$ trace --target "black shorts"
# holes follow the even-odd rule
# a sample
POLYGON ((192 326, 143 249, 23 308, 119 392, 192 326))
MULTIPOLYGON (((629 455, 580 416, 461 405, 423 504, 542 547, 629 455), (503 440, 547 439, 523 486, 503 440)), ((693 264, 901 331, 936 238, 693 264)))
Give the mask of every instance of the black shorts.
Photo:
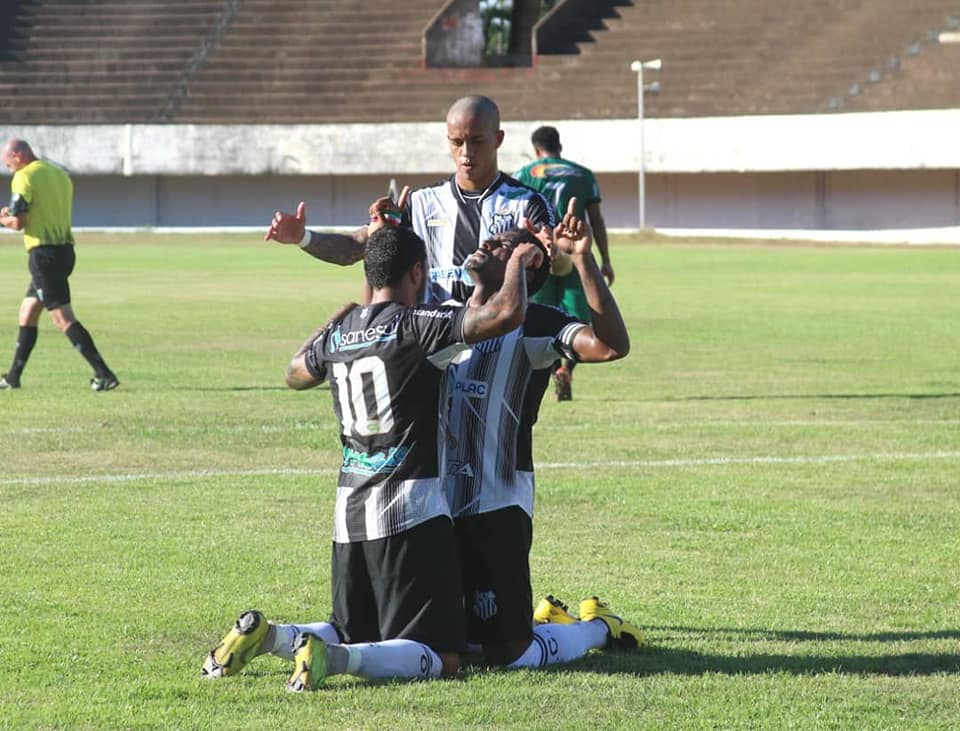
POLYGON ((32 279, 24 296, 38 299, 48 311, 70 304, 71 299, 68 278, 73 271, 75 263, 75 254, 73 245, 40 245, 29 250, 29 269, 32 279))
POLYGON ((509 507, 488 513, 457 518, 455 522, 464 588, 468 640, 472 643, 492 644, 518 640, 532 641, 532 593, 529 564, 529 554, 532 543, 532 520, 520 507, 509 507))
POLYGON ((434 518, 398 535, 380 539, 350 543, 334 543, 332 555, 332 622, 346 643, 373 642, 390 639, 409 639, 426 644, 436 652, 462 652, 465 648, 465 629, 463 609, 463 595, 452 522, 447 516, 434 518))

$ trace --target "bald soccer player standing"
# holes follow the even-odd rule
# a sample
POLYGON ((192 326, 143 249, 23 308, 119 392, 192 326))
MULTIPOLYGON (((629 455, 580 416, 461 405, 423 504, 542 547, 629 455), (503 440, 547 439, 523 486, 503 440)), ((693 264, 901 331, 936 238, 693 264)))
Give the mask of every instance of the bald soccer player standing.
MULTIPOLYGON (((472 290, 472 281, 462 268, 463 261, 483 242, 500 233, 523 226, 528 221, 535 226, 555 226, 554 208, 540 194, 499 170, 498 151, 504 139, 499 109, 494 101, 484 96, 466 96, 453 103, 446 116, 446 135, 448 148, 456 168, 453 175, 437 183, 411 192, 405 187, 396 202, 388 197, 377 199, 370 208, 371 219, 409 225, 426 243, 431 277, 424 301, 435 302, 452 298, 465 302, 472 290)), ((297 244, 314 257, 337 264, 348 265, 361 260, 368 233, 366 225, 349 235, 312 232, 307 229, 305 204, 301 201, 295 214, 277 211, 265 239, 288 244, 297 244)))

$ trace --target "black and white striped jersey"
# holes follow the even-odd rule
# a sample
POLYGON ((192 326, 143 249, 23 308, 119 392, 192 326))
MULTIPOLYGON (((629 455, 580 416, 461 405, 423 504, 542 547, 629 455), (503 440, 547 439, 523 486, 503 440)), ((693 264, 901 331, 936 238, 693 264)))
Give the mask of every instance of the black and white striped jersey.
POLYGON ((489 512, 511 506, 518 506, 533 516, 534 472, 532 456, 532 429, 537 419, 540 404, 550 378, 552 364, 560 357, 576 358, 572 346, 575 334, 586 325, 559 309, 530 303, 523 326, 504 336, 474 344, 458 354, 448 368, 444 377, 440 437, 441 469, 453 517, 489 512))
POLYGON ((474 252, 482 242, 499 233, 524 225, 527 220, 536 225, 555 226, 555 215, 552 207, 541 194, 501 172, 488 189, 476 198, 464 195, 453 176, 436 184, 414 191, 409 198, 403 218, 425 242, 431 276, 425 298, 425 302, 442 302, 452 298, 464 303, 472 290, 472 284, 460 266, 468 255, 474 252))
POLYGON ((340 422, 343 453, 334 512, 333 541, 342 543, 376 539, 398 534, 438 515, 450 515, 439 471, 437 444, 440 383, 449 360, 463 347, 463 323, 465 308, 453 306, 406 306, 393 302, 355 307, 327 328, 305 354, 306 368, 317 380, 330 380, 334 411, 340 422))

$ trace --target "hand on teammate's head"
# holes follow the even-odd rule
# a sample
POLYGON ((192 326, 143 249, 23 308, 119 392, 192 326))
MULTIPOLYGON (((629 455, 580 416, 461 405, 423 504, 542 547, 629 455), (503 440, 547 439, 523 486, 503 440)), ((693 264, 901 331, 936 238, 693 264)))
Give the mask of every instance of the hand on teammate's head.
POLYGON ((385 196, 374 201, 369 208, 369 221, 367 229, 368 236, 372 234, 387 225, 394 226, 401 226, 403 211, 405 209, 410 190, 409 186, 404 186, 396 202, 389 196, 385 196))
POLYGON ((532 243, 521 242, 515 245, 512 253, 512 257, 519 257, 525 268, 532 269, 537 269, 543 264, 544 258, 544 254, 543 249, 532 243))

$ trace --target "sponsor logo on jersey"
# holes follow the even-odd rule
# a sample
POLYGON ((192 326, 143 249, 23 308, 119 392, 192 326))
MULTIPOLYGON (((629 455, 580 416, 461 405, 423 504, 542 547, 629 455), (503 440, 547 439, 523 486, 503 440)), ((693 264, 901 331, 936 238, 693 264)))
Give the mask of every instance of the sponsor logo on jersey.
POLYGON ((544 163, 533 166, 528 173, 534 178, 540 179, 547 178, 570 177, 578 177, 578 172, 576 169, 560 163, 544 163))
POLYGON ((485 398, 488 392, 489 388, 488 384, 483 381, 465 379, 463 380, 453 380, 452 385, 453 395, 461 395, 473 398, 485 398))
POLYGON ((449 319, 453 317, 455 311, 452 309, 436 309, 418 308, 413 311, 413 314, 419 317, 426 317, 436 319, 449 319))
POLYGON ((458 467, 456 466, 460 463, 454 463, 451 467, 457 467, 450 474, 457 476, 463 476, 471 478, 474 477, 474 472, 472 466, 468 463, 464 463, 458 467))
POLYGON ((427 227, 442 227, 450 225, 450 219, 443 217, 439 218, 433 218, 427 219, 427 227))
POLYGON ((331 353, 360 349, 368 347, 373 344, 391 341, 396 339, 399 320, 394 318, 391 322, 356 330, 343 331, 339 323, 330 337, 328 343, 328 348, 331 353))
POLYGON ((354 450, 349 447, 344 447, 342 471, 369 476, 385 472, 393 471, 403 463, 410 450, 405 447, 391 447, 388 451, 371 454, 354 450))
POLYGON ((490 591, 478 591, 474 593, 473 612, 476 617, 482 621, 487 621, 492 618, 497 614, 498 609, 494 592, 490 591))

